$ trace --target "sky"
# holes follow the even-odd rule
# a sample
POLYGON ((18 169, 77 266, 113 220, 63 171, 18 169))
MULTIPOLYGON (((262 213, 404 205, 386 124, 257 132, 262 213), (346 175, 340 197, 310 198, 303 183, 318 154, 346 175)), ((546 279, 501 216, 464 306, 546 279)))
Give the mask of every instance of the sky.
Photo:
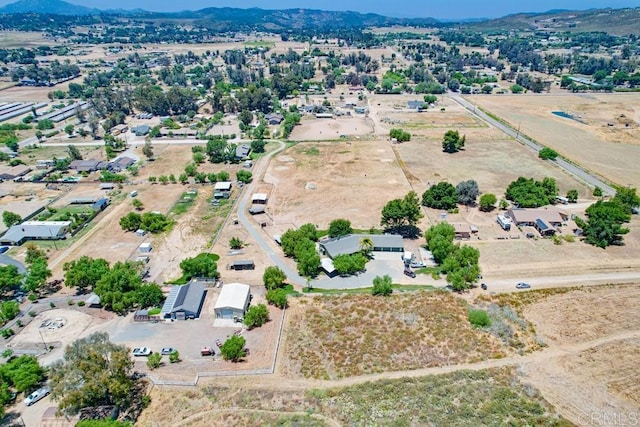
MULTIPOLYGON (((430 0, 341 0, 272 0, 266 1, 250 0, 110 0, 66 0, 72 3, 102 9, 113 9, 117 8, 130 9, 140 8, 145 10, 162 12, 166 11, 195 10, 207 7, 232 7, 245 8, 256 7, 267 9, 305 8, 327 10, 349 10, 364 13, 370 12, 393 17, 432 17, 440 19, 486 18, 493 18, 520 12, 542 12, 553 9, 565 9, 582 10, 592 8, 607 8, 640 7, 640 0, 539 0, 535 1, 493 0, 489 1, 471 0, 440 1, 430 0)), ((15 0, 0 0, 1 5, 10 3, 15 0)))

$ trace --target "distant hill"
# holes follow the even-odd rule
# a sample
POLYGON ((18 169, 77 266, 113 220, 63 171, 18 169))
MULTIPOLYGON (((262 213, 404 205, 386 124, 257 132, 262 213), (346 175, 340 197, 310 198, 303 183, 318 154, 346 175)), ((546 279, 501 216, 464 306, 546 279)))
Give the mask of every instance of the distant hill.
POLYGON ((626 35, 633 34, 640 35, 640 8, 627 8, 623 9, 593 9, 581 11, 555 10, 542 13, 523 13, 510 15, 500 18, 464 25, 466 28, 486 31, 525 30, 540 30, 577 32, 598 31, 616 35, 626 35))
POLYGON ((12 3, 0 8, 0 13, 6 14, 36 13, 40 14, 71 15, 77 16, 86 15, 99 14, 100 10, 72 4, 61 0, 19 0, 19 1, 12 3))

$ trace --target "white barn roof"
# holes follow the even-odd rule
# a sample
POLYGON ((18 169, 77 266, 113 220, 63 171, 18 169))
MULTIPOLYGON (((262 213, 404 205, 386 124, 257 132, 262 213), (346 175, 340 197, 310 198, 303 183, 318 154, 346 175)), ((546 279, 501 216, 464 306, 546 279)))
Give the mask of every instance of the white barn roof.
POLYGON ((229 284, 225 284, 222 288, 219 296, 216 302, 214 309, 232 308, 238 310, 244 310, 246 306, 246 303, 250 293, 250 286, 245 284, 235 283, 231 283, 229 284))

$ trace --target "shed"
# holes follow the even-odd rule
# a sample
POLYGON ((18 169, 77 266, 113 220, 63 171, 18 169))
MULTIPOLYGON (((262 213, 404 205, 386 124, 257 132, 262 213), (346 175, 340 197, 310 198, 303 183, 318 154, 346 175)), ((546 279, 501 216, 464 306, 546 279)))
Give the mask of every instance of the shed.
POLYGON ((268 198, 267 194, 265 193, 256 193, 252 195, 252 204, 267 204, 268 198))
POLYGON ((101 306, 101 300, 100 298, 97 294, 93 293, 89 295, 90 296, 86 299, 85 303, 88 307, 93 308, 100 308, 101 306))
POLYGON ((235 317, 244 317, 245 314, 248 308, 251 296, 249 285, 237 283, 231 283, 223 286, 214 308, 215 317, 219 319, 232 319, 235 317))
POLYGON ((113 183, 103 183, 99 184, 99 189, 102 190, 111 190, 115 188, 115 184, 113 183))
POLYGON ((199 317, 204 301, 206 293, 204 285, 193 281, 186 285, 173 286, 166 299, 161 311, 161 316, 166 319, 176 319, 185 320, 190 318, 193 319, 199 317))
POLYGON ((242 144, 236 147, 236 158, 241 159, 242 159, 246 158, 249 154, 251 150, 251 146, 247 144, 242 144))
POLYGON ((152 246, 150 242, 144 242, 146 243, 142 243, 139 247, 139 251, 145 253, 151 252, 152 248, 152 246))
POLYGON ((92 204, 92 209, 99 211, 103 210, 107 207, 109 203, 109 199, 107 198, 100 198, 92 204))
POLYGON ((151 129, 149 125, 144 124, 133 127, 131 130, 136 136, 143 136, 147 135, 150 131, 151 129))
POLYGON ((455 231, 455 238, 458 239, 469 239, 471 236, 471 232, 470 228, 468 224, 456 223, 453 224, 455 231))
POLYGON ((255 265, 253 260, 236 260, 230 265, 230 269, 235 270, 251 270, 255 269, 255 265))
POLYGON ((214 186, 214 191, 231 191, 232 185, 233 184, 229 181, 219 181, 221 182, 216 182, 214 186))
POLYGON ((252 205, 251 208, 249 208, 248 212, 252 215, 260 214, 265 213, 265 206, 263 205, 252 205))

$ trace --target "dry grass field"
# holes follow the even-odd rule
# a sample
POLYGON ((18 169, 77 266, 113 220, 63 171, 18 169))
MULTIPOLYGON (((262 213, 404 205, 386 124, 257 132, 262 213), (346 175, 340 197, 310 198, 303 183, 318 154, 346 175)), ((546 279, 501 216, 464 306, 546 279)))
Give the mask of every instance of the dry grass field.
POLYGON ((394 370, 407 370, 428 367, 450 365, 506 356, 506 348, 490 334, 473 328, 467 319, 467 306, 465 302, 446 292, 417 292, 381 298, 368 295, 334 296, 300 300, 293 305, 288 322, 286 344, 286 363, 282 366, 287 376, 323 379, 336 379, 394 370))
POLYGON ((637 136, 640 125, 640 98, 635 94, 571 94, 565 93, 561 95, 511 96, 472 96, 467 99, 500 117, 516 128, 520 127, 521 132, 556 150, 563 155, 618 185, 640 187, 640 173, 636 165, 640 155, 640 143, 637 136), (583 123, 553 115, 551 111, 560 111, 576 117, 583 123))
POLYGON ((264 178, 265 182, 273 186, 269 198, 269 210, 276 224, 285 229, 311 222, 325 229, 331 220, 341 217, 349 218, 354 227, 364 229, 379 226, 381 208, 391 199, 403 196, 411 189, 397 164, 390 143, 383 141, 342 141, 336 142, 300 143, 277 155, 271 162, 264 178))

